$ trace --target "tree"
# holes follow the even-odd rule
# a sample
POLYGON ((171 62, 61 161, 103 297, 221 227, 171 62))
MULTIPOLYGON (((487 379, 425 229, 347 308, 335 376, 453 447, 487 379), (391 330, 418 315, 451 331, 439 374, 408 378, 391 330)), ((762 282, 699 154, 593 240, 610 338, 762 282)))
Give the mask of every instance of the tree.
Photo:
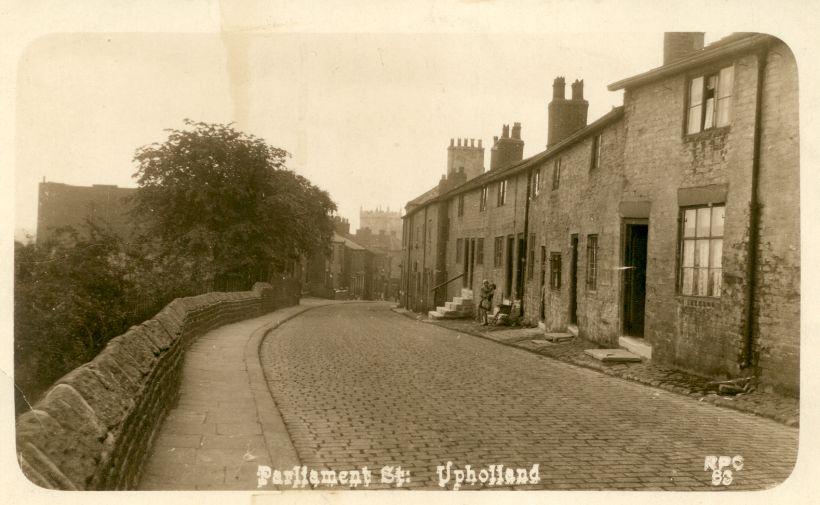
POLYGON ((89 233, 83 237, 70 227, 60 231, 50 243, 25 245, 15 241, 14 320, 14 351, 17 410, 24 408, 26 402, 32 403, 55 380, 72 369, 89 360, 101 350, 110 338, 124 331, 134 319, 129 303, 129 293, 134 290, 128 276, 129 262, 124 260, 121 240, 109 231, 88 223, 89 233))
POLYGON ((138 190, 134 208, 137 217, 145 221, 146 234, 156 240, 163 255, 189 259, 199 275, 212 277, 219 286, 227 278, 281 269, 301 255, 328 248, 333 228, 330 215, 337 208, 327 193, 286 168, 287 151, 267 144, 264 140, 236 130, 230 125, 186 121, 187 130, 170 129, 166 142, 141 147, 136 152, 138 190))

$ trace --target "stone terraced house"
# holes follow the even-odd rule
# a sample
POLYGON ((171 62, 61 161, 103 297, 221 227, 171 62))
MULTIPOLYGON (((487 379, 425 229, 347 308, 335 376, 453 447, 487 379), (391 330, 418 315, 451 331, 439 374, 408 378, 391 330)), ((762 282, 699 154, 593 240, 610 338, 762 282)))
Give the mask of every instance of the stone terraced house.
POLYGON ((665 33, 663 66, 608 85, 609 91, 624 90, 623 104, 589 124, 582 80, 572 83, 571 97, 566 99, 564 77, 555 78, 549 110, 547 149, 524 160, 520 124, 505 126, 491 148, 490 170, 485 171, 482 140, 450 140, 447 173, 435 187, 407 203, 403 218, 401 306, 420 312, 433 311, 479 287, 482 279, 490 279, 498 285, 494 305, 507 304, 528 324, 539 324, 548 331, 570 331, 606 347, 625 347, 649 359, 705 376, 730 378, 754 375, 764 384, 791 395, 799 393, 800 269, 798 86, 795 57, 782 41, 764 34, 736 33, 704 47, 703 33, 665 33))

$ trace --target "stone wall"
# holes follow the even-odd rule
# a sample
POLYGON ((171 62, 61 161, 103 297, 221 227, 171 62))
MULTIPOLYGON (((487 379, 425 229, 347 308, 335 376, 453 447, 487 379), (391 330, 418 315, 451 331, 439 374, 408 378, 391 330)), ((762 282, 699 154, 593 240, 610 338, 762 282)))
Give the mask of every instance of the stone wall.
POLYGON ((248 292, 212 293, 174 300, 153 318, 131 328, 124 334, 112 339, 98 356, 59 379, 30 411, 19 416, 16 423, 17 453, 22 470, 31 481, 41 487, 70 490, 99 490, 132 489, 138 481, 153 440, 165 416, 177 399, 185 350, 197 337, 218 326, 264 314, 281 307, 298 304, 299 284, 292 280, 281 280, 274 285, 258 283, 248 292))

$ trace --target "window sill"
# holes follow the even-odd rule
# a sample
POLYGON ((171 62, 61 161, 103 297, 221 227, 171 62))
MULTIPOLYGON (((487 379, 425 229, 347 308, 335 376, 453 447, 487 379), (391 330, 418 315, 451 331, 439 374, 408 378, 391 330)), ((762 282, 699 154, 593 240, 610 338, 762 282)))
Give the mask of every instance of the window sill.
POLYGON ((720 301, 720 297, 699 296, 678 294, 677 299, 682 303, 684 307, 705 308, 715 308, 720 301))
POLYGON ((685 134, 683 138, 684 142, 696 142, 710 139, 714 137, 726 135, 731 128, 731 124, 727 126, 719 127, 706 130, 696 133, 689 134, 685 134))

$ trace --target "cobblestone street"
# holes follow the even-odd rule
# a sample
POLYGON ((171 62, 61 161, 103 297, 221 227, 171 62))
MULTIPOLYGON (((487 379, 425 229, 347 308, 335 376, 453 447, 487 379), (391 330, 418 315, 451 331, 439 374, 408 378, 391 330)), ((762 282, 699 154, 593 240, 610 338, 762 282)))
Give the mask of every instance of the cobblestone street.
MULTIPOLYGON (((452 460, 454 469, 470 465, 477 470, 492 465, 528 468, 539 463, 540 483, 514 487, 548 489, 673 489, 677 490, 760 489, 774 486, 789 476, 796 457, 798 430, 767 419, 719 407, 425 323, 414 321, 392 312, 388 303, 361 303, 316 308, 289 321, 268 335, 261 347, 262 364, 273 395, 302 464, 313 468, 343 470, 367 466, 376 473, 385 465, 400 466, 412 475, 403 488, 439 488, 436 467, 452 460), (711 455, 742 456, 744 463, 729 486, 712 486, 712 472, 704 470, 704 458, 711 455)), ((462 484, 462 490, 480 487, 462 484)))

